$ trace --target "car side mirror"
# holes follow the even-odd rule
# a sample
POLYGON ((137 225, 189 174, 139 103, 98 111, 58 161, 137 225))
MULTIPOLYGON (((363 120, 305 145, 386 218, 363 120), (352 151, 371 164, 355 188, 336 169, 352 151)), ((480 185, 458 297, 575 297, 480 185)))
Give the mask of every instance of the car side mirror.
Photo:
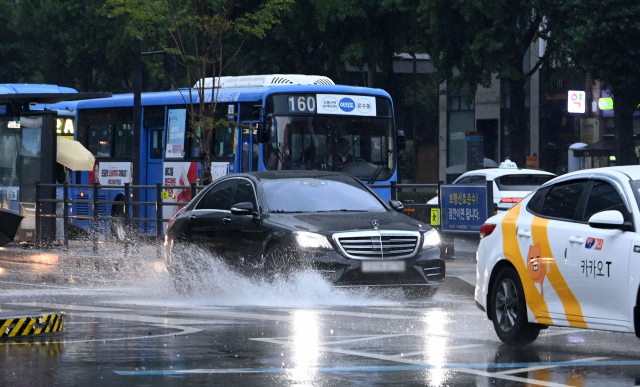
POLYGON ((406 149, 406 138, 403 130, 398 130, 396 136, 396 143, 397 149, 401 151, 406 149))
POLYGON ((625 222, 623 216, 621 212, 616 210, 609 210, 605 211, 599 212, 590 217, 588 223, 590 227, 600 229, 617 229, 623 231, 632 231, 632 226, 631 222, 625 222))
POLYGON ((395 210, 399 212, 402 212, 404 208, 404 206, 402 202, 395 200, 390 200, 389 203, 390 206, 395 210))
POLYGON ((234 204, 231 208, 231 211, 233 215, 258 215, 257 211, 255 211, 253 204, 249 202, 240 202, 242 203, 238 203, 234 204))

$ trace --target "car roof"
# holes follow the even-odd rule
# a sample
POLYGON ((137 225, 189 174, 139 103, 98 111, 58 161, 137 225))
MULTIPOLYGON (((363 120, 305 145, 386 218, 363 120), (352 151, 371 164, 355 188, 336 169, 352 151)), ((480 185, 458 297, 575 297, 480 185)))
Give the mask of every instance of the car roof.
POLYGON ((311 178, 328 177, 332 177, 334 178, 339 177, 355 179, 355 178, 347 174, 338 172, 322 171, 294 170, 285 170, 283 171, 268 171, 248 172, 226 175, 225 178, 244 177, 253 178, 259 180, 267 180, 290 179, 311 178))
POLYGON ((555 174, 545 171, 533 169, 527 169, 505 168, 489 168, 485 169, 480 169, 466 172, 459 177, 463 177, 473 175, 481 175, 494 178, 506 175, 523 174, 535 174, 552 176, 556 176, 555 174))
POLYGON ((545 185, 573 178, 588 178, 593 176, 596 177, 599 175, 607 175, 620 178, 626 177, 631 180, 636 180, 640 179, 640 166, 634 165, 636 166, 624 166, 606 167, 589 169, 576 171, 565 174, 547 182, 545 185))

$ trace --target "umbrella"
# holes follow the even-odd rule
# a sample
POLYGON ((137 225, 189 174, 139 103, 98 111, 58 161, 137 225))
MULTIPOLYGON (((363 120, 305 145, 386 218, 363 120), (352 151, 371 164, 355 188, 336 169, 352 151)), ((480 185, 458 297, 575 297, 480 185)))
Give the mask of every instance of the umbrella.
POLYGON ((95 159, 92 153, 89 151, 79 142, 60 137, 57 137, 57 162, 65 166, 69 169, 75 171, 92 171, 94 167, 95 159))
POLYGON ((15 235, 19 227, 20 223, 24 217, 12 211, 0 208, 0 247, 5 245, 14 240, 15 235))

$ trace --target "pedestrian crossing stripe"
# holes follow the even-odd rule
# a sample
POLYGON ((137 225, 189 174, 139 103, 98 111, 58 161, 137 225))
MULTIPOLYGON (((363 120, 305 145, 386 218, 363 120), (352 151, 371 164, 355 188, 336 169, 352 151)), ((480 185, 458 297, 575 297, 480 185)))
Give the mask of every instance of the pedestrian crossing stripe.
POLYGON ((61 332, 64 327, 64 313, 59 314, 43 315, 41 316, 16 318, 0 319, 0 338, 34 335, 45 333, 61 332))

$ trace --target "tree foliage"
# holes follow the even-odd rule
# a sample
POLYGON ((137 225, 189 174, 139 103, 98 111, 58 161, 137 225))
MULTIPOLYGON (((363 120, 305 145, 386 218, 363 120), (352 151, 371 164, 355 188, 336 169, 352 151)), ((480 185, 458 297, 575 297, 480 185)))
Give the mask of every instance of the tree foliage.
MULTIPOLYGON (((208 87, 203 79, 223 76, 230 63, 236 58, 249 37, 264 38, 269 30, 279 23, 281 14, 288 11, 293 0, 240 1, 236 0, 108 0, 105 4, 105 12, 111 17, 123 17, 126 23, 128 33, 169 54, 184 72, 186 81, 193 87, 184 92, 184 98, 190 114, 189 122, 192 129, 192 135, 200 141, 201 147, 202 179, 205 184, 211 183, 210 161, 211 155, 209 147, 214 129, 219 126, 228 125, 227 120, 216 120, 214 116, 219 88, 214 81, 208 87), (208 90, 214 97, 208 102, 205 95, 208 90)), ((174 85, 179 86, 171 74, 167 73, 174 85)))
POLYGON ((604 81, 614 92, 615 125, 616 139, 615 154, 619 165, 638 164, 638 159, 635 153, 633 135, 633 115, 640 102, 640 68, 638 64, 640 53, 640 5, 637 1, 602 0, 562 0, 553 14, 554 30, 558 47, 554 50, 554 61, 557 71, 563 73, 588 75, 594 80, 604 81))
POLYGON ((538 38, 550 39, 544 17, 548 4, 546 0, 489 0, 485 1, 467 0, 422 0, 419 9, 420 17, 426 28, 427 40, 426 51, 430 54, 440 80, 446 82, 449 90, 460 89, 465 82, 471 86, 471 95, 475 95, 477 85, 488 87, 492 77, 498 77, 509 85, 510 97, 510 106, 507 124, 510 139, 509 150, 511 159, 519 165, 525 165, 527 128, 525 102, 527 83, 544 59, 525 69, 529 47, 538 38))

